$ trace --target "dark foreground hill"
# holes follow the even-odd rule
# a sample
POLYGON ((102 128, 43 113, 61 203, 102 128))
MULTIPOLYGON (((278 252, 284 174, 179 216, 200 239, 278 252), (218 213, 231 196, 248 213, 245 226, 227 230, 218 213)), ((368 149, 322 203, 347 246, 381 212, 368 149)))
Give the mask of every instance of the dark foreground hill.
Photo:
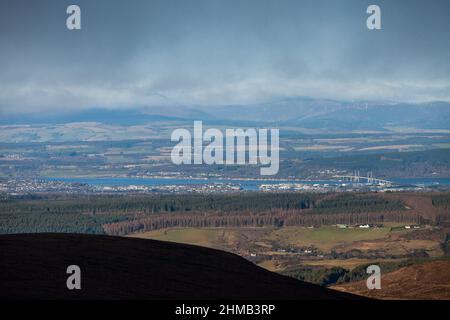
POLYGON ((71 234, 20 234, 0 236, 0 299, 203 299, 354 299, 354 296, 303 282, 267 271, 236 255, 216 250, 200 247, 159 241, 106 236, 71 234), (69 265, 78 265, 81 269, 81 290, 68 290, 66 286, 67 277, 66 270, 69 265))

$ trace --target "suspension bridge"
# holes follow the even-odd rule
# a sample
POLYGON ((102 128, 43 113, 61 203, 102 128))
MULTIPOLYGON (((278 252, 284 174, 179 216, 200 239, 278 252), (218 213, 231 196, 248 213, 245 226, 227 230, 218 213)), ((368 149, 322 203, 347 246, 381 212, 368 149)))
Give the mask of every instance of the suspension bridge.
POLYGON ((360 175, 360 174, 359 170, 354 172, 354 174, 342 175, 336 175, 332 177, 340 179, 347 181, 358 183, 377 184, 394 184, 392 183, 394 182, 383 179, 376 178, 374 177, 372 172, 367 172, 367 176, 360 175))

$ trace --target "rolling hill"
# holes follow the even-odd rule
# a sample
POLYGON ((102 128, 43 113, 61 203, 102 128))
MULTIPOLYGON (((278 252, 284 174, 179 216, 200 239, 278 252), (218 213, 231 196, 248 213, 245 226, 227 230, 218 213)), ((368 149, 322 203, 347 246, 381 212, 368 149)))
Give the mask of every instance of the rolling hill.
POLYGON ((367 290, 365 281, 353 282, 332 287, 332 288, 343 291, 378 299, 418 299, 422 300, 437 299, 450 300, 450 260, 445 260, 441 261, 435 261, 407 266, 381 276, 381 290, 367 290))
POLYGON ((291 300, 314 299, 362 299, 359 297, 310 284, 267 271, 236 255, 212 249, 175 243, 150 240, 79 234, 17 234, 0 236, 0 299, 195 299, 286 299, 291 300), (78 265, 81 269, 81 290, 68 290, 66 286, 67 277, 66 270, 69 265, 78 265))

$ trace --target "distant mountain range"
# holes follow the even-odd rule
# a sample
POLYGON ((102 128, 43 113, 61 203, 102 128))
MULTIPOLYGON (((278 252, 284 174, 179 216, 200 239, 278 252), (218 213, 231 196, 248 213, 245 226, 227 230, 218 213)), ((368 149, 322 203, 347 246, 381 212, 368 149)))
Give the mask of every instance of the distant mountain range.
POLYGON ((312 129, 345 130, 383 130, 387 128, 444 129, 450 129, 450 102, 406 103, 363 101, 343 101, 297 97, 295 98, 281 99, 259 104, 237 105, 206 107, 168 106, 113 110, 109 110, 96 108, 77 112, 61 112, 53 114, 3 115, 0 119, 0 124, 51 124, 75 122, 97 122, 120 125, 132 125, 169 120, 174 121, 185 121, 202 120, 211 124, 270 125, 298 127, 312 129))

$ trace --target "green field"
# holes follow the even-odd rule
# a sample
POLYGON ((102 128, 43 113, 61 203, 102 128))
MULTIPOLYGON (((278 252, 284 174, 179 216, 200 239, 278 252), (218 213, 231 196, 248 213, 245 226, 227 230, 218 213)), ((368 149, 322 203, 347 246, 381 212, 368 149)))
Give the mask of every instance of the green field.
POLYGON ((322 251, 328 251, 337 246, 351 243, 356 241, 373 240, 386 238, 391 231, 390 227, 367 229, 351 228, 343 229, 333 226, 326 226, 312 229, 304 227, 289 227, 277 229, 269 228, 194 228, 177 228, 151 231, 132 235, 133 237, 185 243, 210 247, 214 247, 233 246, 235 243, 240 242, 241 249, 244 241, 249 240, 244 245, 248 248, 255 246, 270 248, 274 245, 284 247, 315 247, 322 251))
POLYGON ((182 243, 197 245, 208 247, 213 247, 219 243, 219 237, 221 232, 223 232, 223 229, 195 228, 181 228, 179 229, 176 228, 172 229, 165 229, 142 233, 134 234, 133 237, 137 237, 141 238, 175 242, 182 243))
POLYGON ((286 246, 296 246, 298 247, 313 246, 323 251, 330 251, 333 247, 350 242, 380 239, 384 238, 390 233, 390 228, 388 227, 370 229, 350 228, 343 229, 333 226, 325 226, 311 229, 303 227, 291 227, 275 230, 267 240, 272 240, 286 246))

